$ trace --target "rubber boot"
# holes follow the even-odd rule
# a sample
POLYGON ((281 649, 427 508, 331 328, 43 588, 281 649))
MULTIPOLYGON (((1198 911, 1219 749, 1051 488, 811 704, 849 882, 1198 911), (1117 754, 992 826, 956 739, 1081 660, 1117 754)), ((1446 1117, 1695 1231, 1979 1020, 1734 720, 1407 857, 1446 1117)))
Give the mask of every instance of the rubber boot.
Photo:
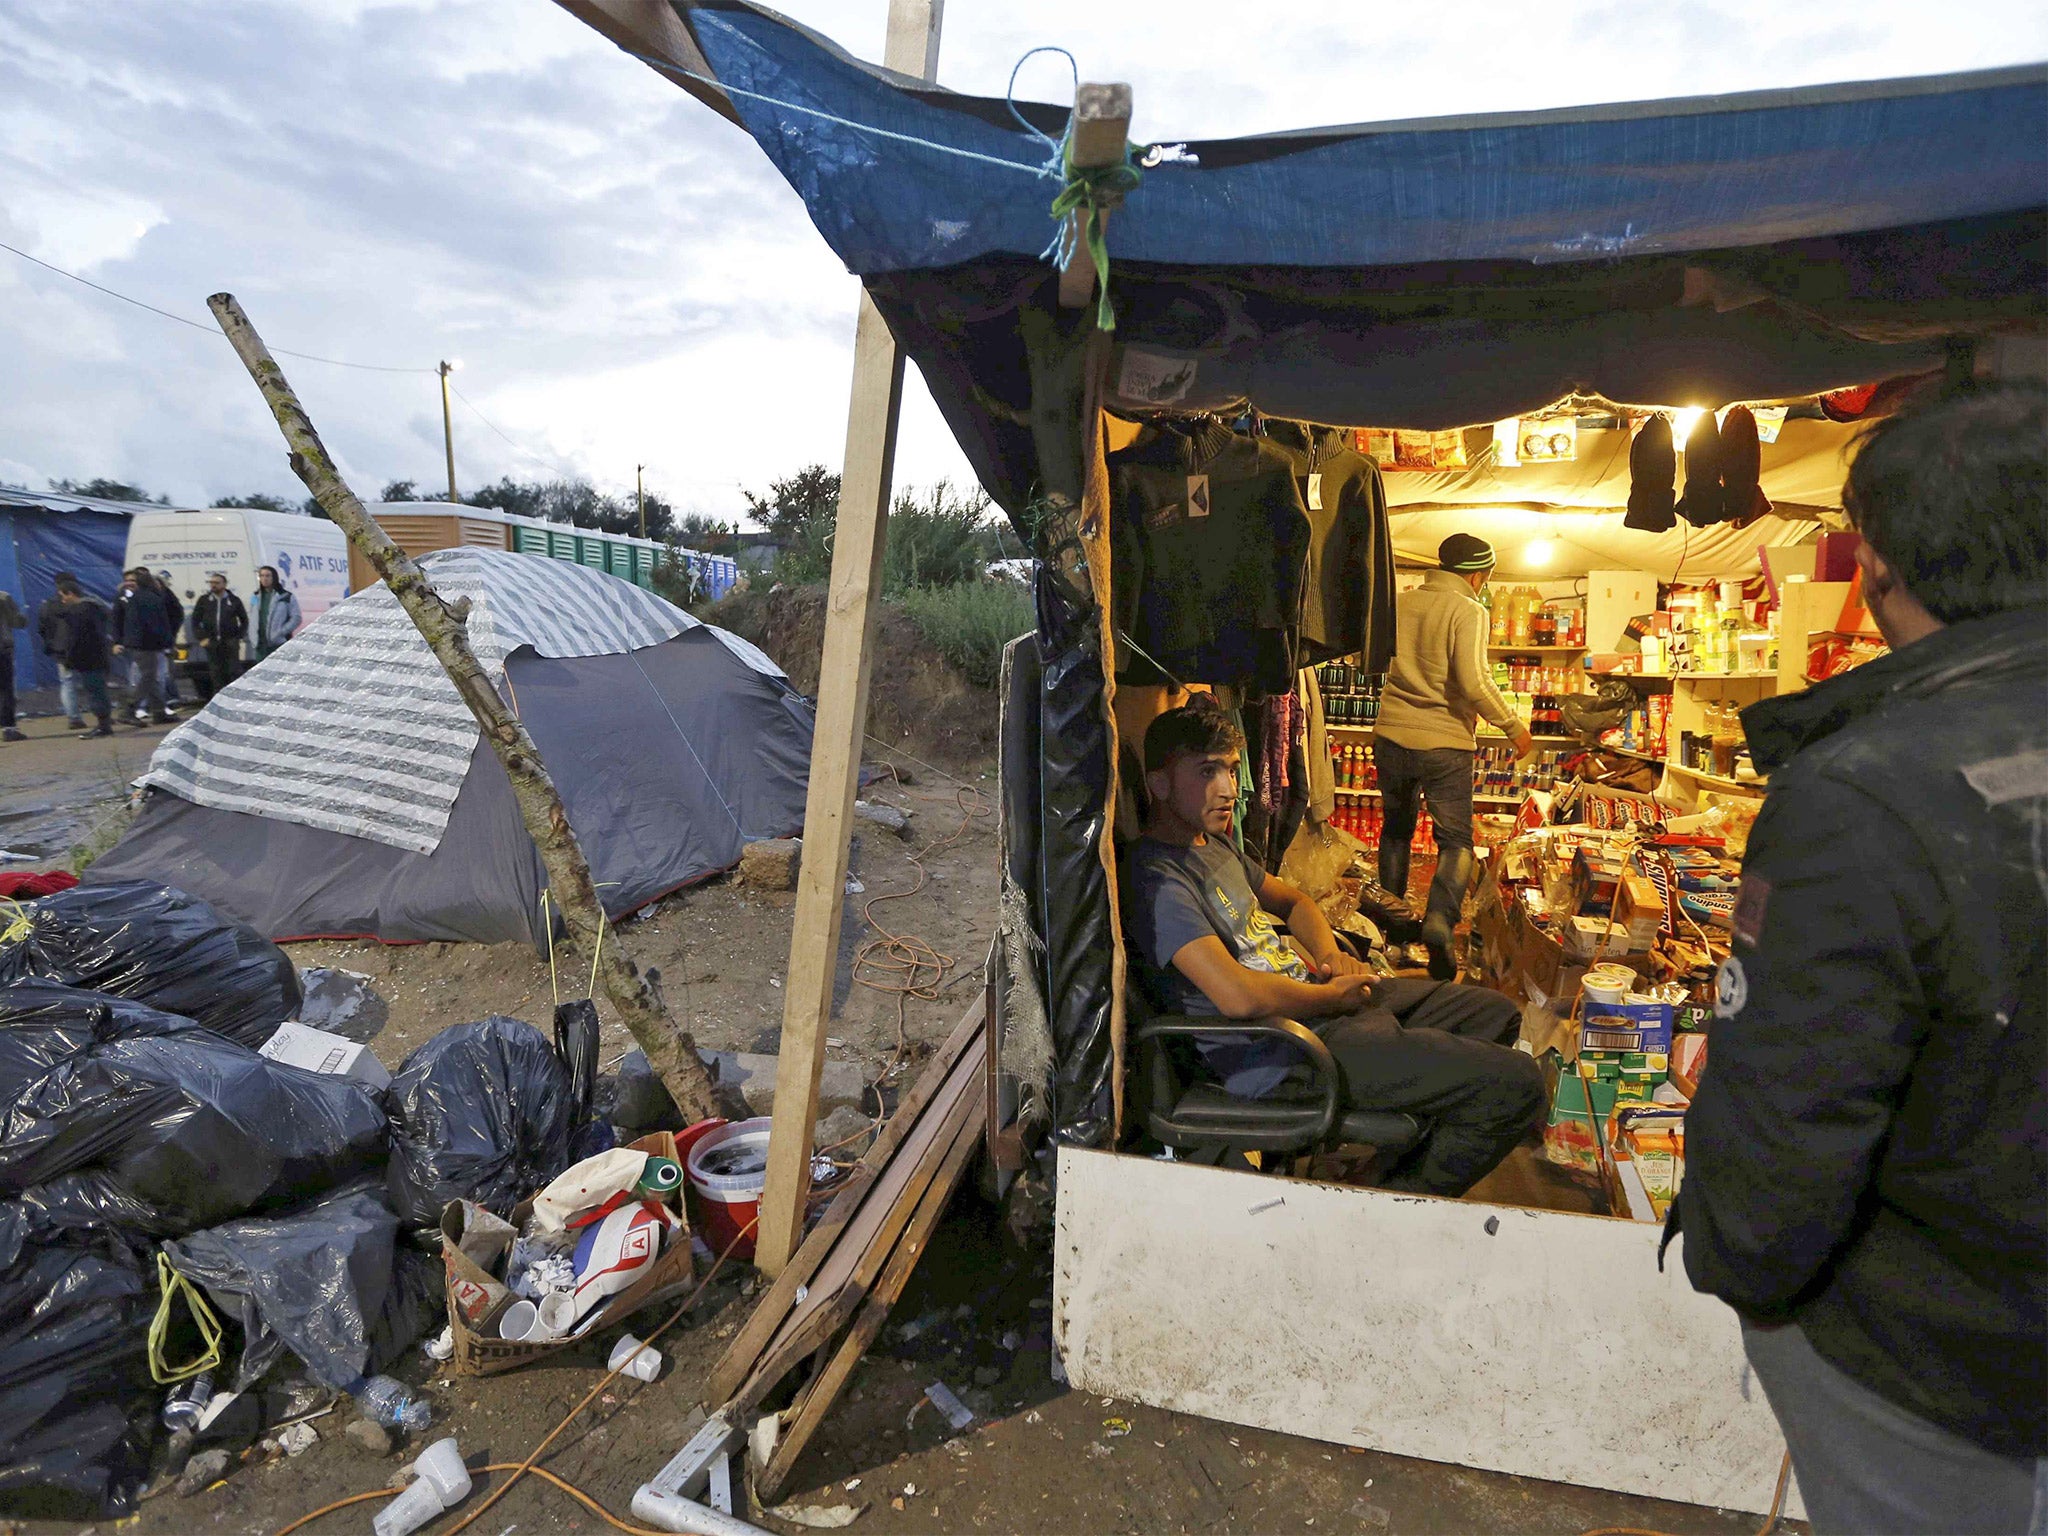
POLYGON ((1430 954, 1429 975, 1440 981, 1454 980, 1459 972, 1453 949, 1454 931, 1461 917, 1464 898, 1476 860, 1470 849, 1458 848, 1440 851, 1438 866, 1428 894, 1427 911, 1422 924, 1422 940, 1430 954))
POLYGON ((1380 885, 1405 903, 1407 899, 1411 849, 1408 843, 1395 843, 1383 835, 1378 846, 1378 872, 1380 885))

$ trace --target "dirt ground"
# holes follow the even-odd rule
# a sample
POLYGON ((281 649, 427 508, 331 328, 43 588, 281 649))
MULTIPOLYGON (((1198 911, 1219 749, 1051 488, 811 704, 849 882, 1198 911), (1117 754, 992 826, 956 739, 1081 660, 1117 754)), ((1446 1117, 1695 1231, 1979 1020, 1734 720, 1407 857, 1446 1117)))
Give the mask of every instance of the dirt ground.
MULTIPOLYGON (((964 1192, 876 1348, 861 1365, 796 1473, 782 1508, 853 1507, 857 1533, 1290 1531, 1571 1533, 1621 1526, 1685 1536, 1747 1536, 1755 1518, 1340 1448, 1076 1393, 1053 1379, 1049 1348, 1051 1281, 1048 1255, 1009 1247, 992 1210, 964 1192), (980 1413, 973 1428, 956 1435, 921 1396, 943 1380, 980 1413)), ((913 1058, 955 1023, 979 984, 996 905, 992 772, 908 763, 909 783, 883 775, 867 795, 910 812, 911 839, 865 824, 852 866, 865 892, 848 895, 831 1052, 873 1078, 897 1055, 898 999, 854 982, 852 958, 885 931, 919 936, 952 958, 935 1000, 908 1000, 902 1018, 913 1058)), ((722 878, 679 895, 621 931, 639 963, 660 968, 671 1005, 706 1048, 770 1051, 776 1042, 794 896, 753 894, 722 878)), ((739 1266, 719 1276, 660 1343, 670 1356, 656 1383, 613 1382, 556 1442, 543 1463, 625 1519, 635 1490, 689 1437, 698 1384, 745 1314, 754 1272, 739 1266)), ((550 995, 546 963, 521 946, 318 944, 293 946, 297 963, 341 965, 371 975, 393 1011, 374 1048, 390 1067, 436 1030, 497 1011, 544 1024, 550 995)), ((321 1441, 298 1457, 237 1465, 221 1484, 185 1499, 171 1493, 145 1502, 134 1521, 0 1520, 0 1532, 271 1533, 328 1502, 386 1485, 406 1454, 378 1460, 342 1437, 346 1407, 315 1422, 321 1441)), ((33 740, 0 749, 0 841, 54 865, 147 758, 156 730, 95 742, 66 740, 48 719, 26 722, 33 740)), ((490 1380, 454 1379, 413 1350, 396 1373, 425 1386, 436 1410, 434 1436, 455 1433, 470 1464, 521 1461, 601 1379, 604 1339, 527 1370, 490 1380)), ((529 1478, 469 1528, 482 1536, 606 1530, 604 1522, 558 1490, 529 1478)), ((366 1530, 375 1504, 325 1516, 313 1531, 366 1530)), ((627 1049, 622 1029, 606 1019, 606 1063, 627 1049)), ((474 1510, 503 1479, 482 1475, 461 1514, 474 1510)), ((755 1518, 775 1532, 807 1529, 771 1510, 755 1518)), ((649 1329, 669 1314, 663 1306, 639 1320, 649 1329)))

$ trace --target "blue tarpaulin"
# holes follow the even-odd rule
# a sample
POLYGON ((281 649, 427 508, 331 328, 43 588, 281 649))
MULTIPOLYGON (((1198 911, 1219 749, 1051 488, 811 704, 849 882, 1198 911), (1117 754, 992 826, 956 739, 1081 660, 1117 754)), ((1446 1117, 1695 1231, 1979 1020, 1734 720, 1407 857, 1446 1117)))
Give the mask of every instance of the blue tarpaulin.
MULTIPOLYGON (((1338 424, 1444 429, 1521 414, 1578 393, 1629 404, 1706 405, 1790 397, 1943 367, 1956 340, 2044 324, 2048 272, 2048 65, 1949 76, 1190 141, 1149 169, 1107 225, 1118 342, 1108 397, 1119 408, 1238 409, 1338 424)), ((988 490, 1015 518, 1029 502, 1038 468, 1023 417, 1033 394, 1020 317, 1052 309, 1051 202, 1062 183, 1040 173, 1069 113, 1059 106, 1008 102, 962 95, 856 60, 821 36, 744 0, 672 0, 699 55, 638 55, 745 126, 800 196, 826 242, 864 280, 988 490)))
MULTIPOLYGON (((1331 129, 1185 146, 1193 160, 1170 160, 1148 171, 1108 230, 1112 258, 1183 265, 1356 267, 1467 260, 1570 262, 1759 245, 2038 208, 2048 196, 2048 70, 2026 67, 1961 75, 1624 105, 1331 129)), ((863 275, 943 267, 994 255, 1038 256, 1052 232, 1047 207, 1060 182, 1038 176, 1048 149, 996 103, 914 85, 852 59, 815 35, 747 5, 700 4, 686 10, 696 38, 749 130, 805 202, 823 237, 850 269, 863 275), (1010 163, 1012 170, 905 140, 916 139, 1010 163), (888 139, 799 109, 907 136, 888 139)), ((1057 136, 1066 111, 1041 108, 1035 114, 1057 136)))
POLYGON ((15 631, 14 672, 17 691, 57 686, 56 666, 42 651, 34 629, 36 610, 55 594, 55 576, 60 570, 73 573, 87 592, 109 600, 119 586, 133 504, 52 493, 44 494, 0 488, 0 589, 11 593, 29 619, 29 629, 15 631))

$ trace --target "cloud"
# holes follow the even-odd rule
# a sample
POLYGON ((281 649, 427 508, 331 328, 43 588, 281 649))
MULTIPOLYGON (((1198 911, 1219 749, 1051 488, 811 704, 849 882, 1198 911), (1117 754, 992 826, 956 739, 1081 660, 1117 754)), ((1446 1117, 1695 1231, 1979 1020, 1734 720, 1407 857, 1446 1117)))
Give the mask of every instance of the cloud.
MULTIPOLYGON (((459 483, 574 470, 617 490, 646 462, 649 484, 685 507, 732 513, 739 489, 842 454, 856 287, 817 237, 799 203, 748 137, 545 0, 191 0, 176 7, 51 0, 0 15, 0 239, 133 296, 203 321, 208 292, 234 290, 272 344, 331 357, 429 370, 443 356, 463 360, 455 405, 459 483)), ((1294 127, 1934 72, 2048 56, 2048 12, 2014 3, 1786 8, 1774 0, 1682 7, 1621 4, 1544 13, 1460 0, 1425 7, 1295 6, 1274 22, 1205 0, 1162 12, 1082 0, 1042 0, 1037 6, 953 6, 940 54, 943 84, 998 96, 1023 50, 1053 39, 1073 47, 1086 78, 1131 80, 1143 138, 1200 138, 1294 127)), ((223 342, 87 291, 0 252, 0 474, 19 479, 112 474, 194 503, 249 489, 295 492, 273 424, 223 342)), ((358 372, 287 360, 288 374, 359 485, 441 477, 439 386, 431 374, 358 372)), ((906 391, 899 478, 968 477, 914 370, 906 391)), ((785 0, 781 8, 865 58, 881 56, 884 0, 785 0)), ((1037 58, 1019 88, 1043 100, 1067 94, 1062 61, 1037 58)))

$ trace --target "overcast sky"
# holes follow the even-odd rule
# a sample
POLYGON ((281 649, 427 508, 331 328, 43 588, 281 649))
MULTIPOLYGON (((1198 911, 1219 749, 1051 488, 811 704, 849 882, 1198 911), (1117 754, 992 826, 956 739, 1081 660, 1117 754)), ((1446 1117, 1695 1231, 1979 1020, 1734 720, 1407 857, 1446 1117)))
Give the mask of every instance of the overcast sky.
MULTIPOLYGON (((160 307, 204 322, 206 294, 233 290, 273 346, 395 368, 461 359, 455 407, 458 485, 577 472, 619 491, 644 461, 650 485, 687 510, 736 513, 740 489, 842 453, 856 289, 753 141, 546 0, 0 0, 0 241, 160 307)), ((1304 126, 1932 73, 2048 58, 2048 8, 2037 0, 1617 2, 1530 6, 1439 0, 1430 3, 1144 4, 1098 0, 949 0, 939 64, 944 85, 996 96, 1024 49, 1056 42, 1075 52, 1085 77, 1134 83, 1139 140, 1210 137, 1304 126)), ((193 506, 232 492, 300 493, 262 403, 223 341, 94 293, 0 250, 0 479, 40 487, 53 476, 125 478, 193 506)), ((288 373, 360 491, 407 476, 432 489, 444 480, 438 388, 431 374, 364 372, 284 359, 288 373)), ((967 477, 964 466, 912 370, 898 463, 900 483, 967 477)), ((791 0, 782 8, 864 57, 879 58, 887 0, 791 0)), ((1057 101, 1069 93, 1063 62, 1039 58, 1019 93, 1057 101)))

